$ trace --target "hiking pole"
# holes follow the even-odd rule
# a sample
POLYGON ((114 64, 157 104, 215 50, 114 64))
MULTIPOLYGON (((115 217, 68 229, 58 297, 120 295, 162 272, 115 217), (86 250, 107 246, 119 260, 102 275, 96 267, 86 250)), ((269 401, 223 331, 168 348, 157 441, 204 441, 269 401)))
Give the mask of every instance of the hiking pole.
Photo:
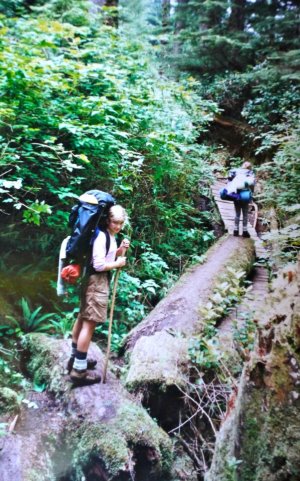
MULTIPOLYGON (((106 384, 106 379, 108 363, 110 354, 111 341, 112 327, 113 318, 115 302, 117 286, 120 273, 121 269, 121 268, 122 267, 118 268, 115 276, 112 295, 109 322, 108 337, 108 341, 106 355, 103 371, 102 380, 102 384, 106 384)), ((124 256, 126 256, 127 249, 125 249, 124 256)))

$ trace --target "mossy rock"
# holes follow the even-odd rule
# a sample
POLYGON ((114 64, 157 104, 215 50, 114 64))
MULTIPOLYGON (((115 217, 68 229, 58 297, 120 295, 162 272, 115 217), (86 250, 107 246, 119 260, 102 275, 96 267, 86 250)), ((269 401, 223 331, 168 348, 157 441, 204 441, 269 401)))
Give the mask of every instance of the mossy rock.
MULTIPOLYGON (((172 444, 167 434, 152 420, 147 411, 137 404, 124 389, 118 380, 109 371, 106 383, 72 389, 65 371, 64 365, 69 354, 70 345, 68 341, 54 339, 42 334, 36 334, 27 335, 26 345, 30 359, 27 366, 37 384, 46 383, 48 389, 56 394, 56 399, 61 402, 66 414, 66 424, 64 436, 65 445, 71 454, 70 461, 67 468, 71 479, 80 479, 84 476, 89 479, 93 476, 93 471, 97 466, 110 480, 117 479, 119 475, 135 469, 133 459, 138 463, 142 461, 147 464, 153 480, 160 480, 170 472, 172 461, 172 444)), ((92 343, 89 349, 90 355, 98 361, 96 368, 100 375, 104 362, 104 356, 96 345, 92 343)))
POLYGON ((149 462, 149 475, 154 480, 158 481, 169 475, 172 464, 172 444, 169 438, 163 430, 159 428, 144 409, 127 400, 119 408, 114 418, 107 423, 97 423, 83 422, 77 429, 71 426, 70 438, 74 447, 72 464, 76 480, 87 474, 94 464, 102 466, 109 480, 114 480, 123 474, 135 470, 134 466, 141 462, 145 463, 149 462))
POLYGON ((49 390, 58 393, 66 392, 67 388, 64 376, 64 370, 65 372, 64 362, 66 355, 62 342, 56 339, 46 335, 38 333, 33 333, 27 335, 24 341, 24 347, 29 353, 30 359, 27 365, 27 369, 32 376, 35 384, 40 385, 45 384, 49 390))
POLYGON ((7 387, 4 387, 0 388, 0 415, 18 412, 20 407, 20 402, 18 396, 18 394, 13 390, 7 387))

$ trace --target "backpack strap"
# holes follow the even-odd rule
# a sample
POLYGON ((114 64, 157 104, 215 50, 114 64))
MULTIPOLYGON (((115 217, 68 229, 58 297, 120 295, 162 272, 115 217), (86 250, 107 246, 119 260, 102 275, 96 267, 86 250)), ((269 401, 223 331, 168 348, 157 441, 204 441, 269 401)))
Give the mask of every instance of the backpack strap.
POLYGON ((92 245, 101 231, 102 232, 105 234, 106 240, 106 255, 105 253, 106 257, 108 253, 109 252, 111 240, 110 241, 110 236, 108 230, 101 229, 97 227, 95 230, 94 237, 93 235, 92 241, 92 245))
POLYGON ((108 253, 110 248, 110 244, 111 242, 109 232, 106 230, 103 231, 106 237, 106 257, 108 253))
MULTIPOLYGON (((102 232, 105 234, 106 242, 106 257, 108 253, 110 248, 111 241, 109 233, 107 230, 104 230, 98 228, 98 226, 95 230, 92 240, 91 244, 91 248, 92 246, 99 233, 102 232)), ((98 272, 92 267, 94 266, 90 265, 88 267, 88 275, 96 274, 98 272)), ((89 263, 91 260, 92 252, 90 258, 89 263)))

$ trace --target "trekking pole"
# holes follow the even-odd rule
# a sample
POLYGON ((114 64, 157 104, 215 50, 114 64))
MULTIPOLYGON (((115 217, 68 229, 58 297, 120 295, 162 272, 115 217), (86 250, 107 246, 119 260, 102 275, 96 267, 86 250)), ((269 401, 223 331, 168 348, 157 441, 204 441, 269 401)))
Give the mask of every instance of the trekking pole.
MULTIPOLYGON (((106 379, 108 363, 110 354, 111 340, 112 330, 112 326, 114 310, 116 294, 117 286, 121 268, 118 268, 115 276, 112 295, 109 322, 108 337, 108 341, 106 355, 103 371, 102 380, 102 384, 106 384, 106 379)), ((125 249, 124 256, 126 256, 127 249, 125 249)))

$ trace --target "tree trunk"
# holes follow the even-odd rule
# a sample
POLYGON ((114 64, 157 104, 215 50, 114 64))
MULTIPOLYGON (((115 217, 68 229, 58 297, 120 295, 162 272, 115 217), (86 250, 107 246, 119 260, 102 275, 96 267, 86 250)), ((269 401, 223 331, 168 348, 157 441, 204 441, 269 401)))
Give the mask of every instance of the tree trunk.
POLYGON ((245 22, 245 14, 246 0, 233 0, 231 4, 231 13, 229 19, 228 25, 230 30, 242 31, 244 30, 245 22))
POLYGON ((168 27, 170 22, 170 0, 162 0, 162 27, 168 27))
POLYGON ((103 20, 106 25, 110 25, 116 27, 117 29, 119 21, 117 10, 117 9, 119 2, 119 0, 91 0, 91 1, 96 7, 94 8, 101 7, 115 7, 114 12, 110 13, 106 11, 104 14, 104 20, 103 20))
POLYGON ((206 263, 193 268, 182 277, 166 297, 155 308, 146 319, 135 328, 128 336, 126 342, 127 349, 131 351, 126 384, 127 388, 135 392, 147 392, 145 405, 151 409, 151 413, 160 420, 164 429, 168 430, 177 423, 181 396, 179 391, 185 389, 189 374, 187 369, 188 361, 188 339, 202 332, 205 324, 201 312, 201 307, 206 306, 214 292, 214 288, 224 280, 228 268, 237 271, 250 271, 254 260, 254 249, 252 241, 247 242, 233 237, 228 237, 222 239, 209 250, 206 263))

